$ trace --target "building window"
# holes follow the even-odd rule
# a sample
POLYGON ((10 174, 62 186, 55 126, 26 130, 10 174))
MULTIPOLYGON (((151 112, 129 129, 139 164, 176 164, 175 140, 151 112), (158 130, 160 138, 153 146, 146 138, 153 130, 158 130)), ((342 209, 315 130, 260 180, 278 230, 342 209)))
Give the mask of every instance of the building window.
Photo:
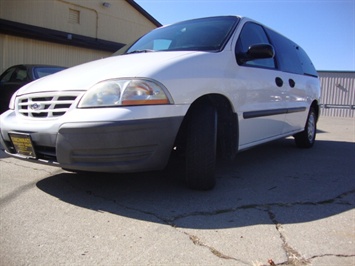
POLYGON ((80 11, 72 9, 69 9, 69 23, 76 24, 80 24, 80 11))

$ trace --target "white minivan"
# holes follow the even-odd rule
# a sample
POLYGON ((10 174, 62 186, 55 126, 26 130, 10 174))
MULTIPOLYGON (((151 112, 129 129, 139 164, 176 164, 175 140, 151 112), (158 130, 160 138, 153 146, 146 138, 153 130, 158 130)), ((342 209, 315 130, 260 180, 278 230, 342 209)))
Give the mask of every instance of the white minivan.
POLYGON ((309 148, 315 143, 316 125, 319 115, 320 83, 312 62, 301 47, 273 30, 245 17, 233 16, 220 16, 185 21, 155 29, 111 57, 77 66, 33 82, 21 88, 13 95, 8 110, 0 116, 1 143, 6 153, 16 158, 58 166, 71 171, 113 172, 122 173, 158 170, 165 168, 172 153, 178 153, 184 157, 186 182, 190 188, 204 190, 213 188, 215 184, 215 163, 218 158, 233 159, 237 152, 275 139, 294 136, 297 147, 309 148))

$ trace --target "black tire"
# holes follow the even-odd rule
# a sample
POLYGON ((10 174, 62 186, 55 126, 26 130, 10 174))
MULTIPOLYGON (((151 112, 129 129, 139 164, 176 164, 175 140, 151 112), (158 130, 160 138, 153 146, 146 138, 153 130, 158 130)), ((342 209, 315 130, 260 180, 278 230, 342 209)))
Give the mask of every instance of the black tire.
POLYGON ((208 190, 214 187, 216 182, 215 177, 216 154, 217 138, 217 112, 213 106, 205 104, 206 105, 200 105, 192 111, 189 117, 187 130, 186 145, 186 180, 187 184, 191 189, 202 190, 208 190))
POLYGON ((317 120, 317 116, 315 110, 311 107, 306 123, 304 131, 301 132, 294 135, 296 145, 300 148, 310 148, 314 145, 315 141, 316 133, 317 129, 316 126, 317 120))

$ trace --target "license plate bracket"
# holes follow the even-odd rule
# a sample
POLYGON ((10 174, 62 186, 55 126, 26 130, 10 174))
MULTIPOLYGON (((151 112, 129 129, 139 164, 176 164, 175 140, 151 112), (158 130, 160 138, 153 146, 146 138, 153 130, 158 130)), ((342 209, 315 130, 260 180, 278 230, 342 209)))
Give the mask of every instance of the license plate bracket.
POLYGON ((9 135, 13 145, 15 149, 17 154, 23 156, 27 158, 36 158, 36 154, 34 149, 31 137, 29 134, 15 133, 10 133, 9 135))

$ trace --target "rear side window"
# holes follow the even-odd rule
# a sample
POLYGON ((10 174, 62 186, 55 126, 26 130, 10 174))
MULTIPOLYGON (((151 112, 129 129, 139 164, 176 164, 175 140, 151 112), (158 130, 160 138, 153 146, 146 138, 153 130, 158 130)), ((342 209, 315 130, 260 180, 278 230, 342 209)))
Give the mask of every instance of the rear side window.
MULTIPOLYGON (((247 52, 250 46, 257 44, 270 44, 267 36, 262 26, 254 23, 249 22, 244 25, 242 30, 239 36, 236 47, 236 54, 242 54, 247 52)), ((260 59, 250 60, 242 65, 261 67, 268 68, 275 68, 275 63, 274 58, 268 58, 264 59, 260 59)))
POLYGON ((266 29, 268 35, 276 51, 276 59, 278 63, 279 69, 283 71, 298 74, 302 74, 314 76, 318 76, 317 72, 314 67, 311 61, 307 55, 304 50, 295 43, 283 36, 270 29, 266 29))
POLYGON ((276 54, 275 54, 280 70, 287 72, 299 74, 303 74, 303 69, 302 69, 297 50, 298 46, 294 43, 285 37, 267 28, 267 32, 276 51, 276 54))

